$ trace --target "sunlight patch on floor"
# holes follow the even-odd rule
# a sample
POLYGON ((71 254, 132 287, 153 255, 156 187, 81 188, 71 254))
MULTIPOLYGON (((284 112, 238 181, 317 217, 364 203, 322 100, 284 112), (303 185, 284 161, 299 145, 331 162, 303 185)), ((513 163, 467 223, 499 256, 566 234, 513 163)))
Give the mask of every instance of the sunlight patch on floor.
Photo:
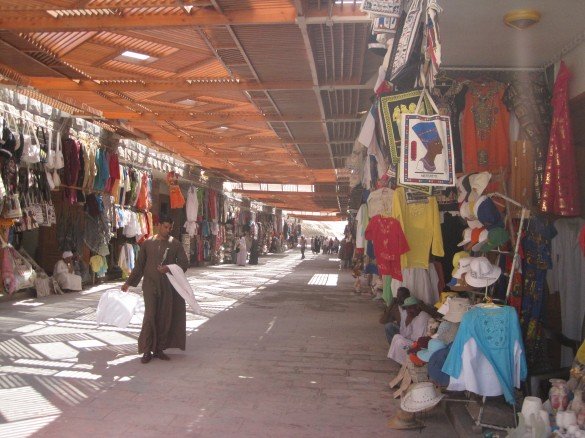
POLYGON ((325 286, 337 286, 338 282, 338 274, 314 274, 312 278, 309 280, 308 285, 325 286))

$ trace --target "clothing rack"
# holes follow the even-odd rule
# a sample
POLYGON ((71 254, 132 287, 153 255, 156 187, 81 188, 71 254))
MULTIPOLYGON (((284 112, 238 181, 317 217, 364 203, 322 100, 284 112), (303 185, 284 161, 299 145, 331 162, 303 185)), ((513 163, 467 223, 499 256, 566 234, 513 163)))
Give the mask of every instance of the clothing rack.
POLYGON ((153 172, 152 168, 148 168, 148 167, 132 163, 125 160, 119 160, 119 164, 123 166, 135 168, 136 169, 141 170, 152 173, 153 172))

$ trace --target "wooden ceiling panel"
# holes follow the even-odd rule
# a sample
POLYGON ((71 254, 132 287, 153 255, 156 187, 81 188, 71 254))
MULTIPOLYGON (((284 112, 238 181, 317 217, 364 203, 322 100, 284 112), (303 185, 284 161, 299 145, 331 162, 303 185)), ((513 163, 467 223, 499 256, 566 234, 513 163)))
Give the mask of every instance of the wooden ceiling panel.
POLYGON ((6 44, 0 41, 0 62, 8 67, 28 76, 51 77, 59 77, 61 75, 40 62, 38 62, 29 56, 6 44))
POLYGON ((47 48, 57 55, 62 57, 80 45, 94 37, 99 32, 93 31, 91 32, 49 32, 43 33, 21 34, 20 36, 27 38, 47 48))
MULTIPOLYGON (((198 73, 198 69, 205 71, 210 63, 214 71, 218 64, 216 59, 205 54, 182 51, 177 51, 170 55, 159 58, 148 64, 149 67, 179 74, 187 74, 187 77, 205 77, 198 73)), ((215 74, 212 76, 220 77, 225 76, 225 71, 222 67, 220 71, 220 75, 215 74)))
POLYGON ((119 55, 121 52, 119 48, 98 44, 91 42, 85 42, 74 49, 69 51, 62 59, 75 66, 83 70, 84 70, 86 66, 101 66, 106 64, 106 62, 119 55))
POLYGON ((142 40, 150 41, 176 48, 198 51, 204 53, 212 54, 211 50, 199 33, 193 27, 178 27, 176 28, 153 28, 137 30, 128 30, 121 32, 119 31, 116 33, 130 36, 142 40))
POLYGON ((347 9, 325 1, 315 4, 302 0, 74 0, 22 1, 0 0, 0 20, 6 29, 0 32, 0 57, 14 63, 18 74, 44 79, 13 79, 24 85, 35 86, 50 96, 72 105, 74 112, 96 113, 102 111, 113 120, 104 122, 121 132, 154 142, 164 149, 194 160, 218 174, 238 180, 299 184, 327 184, 328 190, 294 195, 285 199, 270 195, 273 205, 291 209, 336 211, 343 205, 336 190, 339 178, 348 178, 340 169, 353 142, 329 144, 329 140, 348 139, 356 134, 358 112, 369 108, 369 92, 350 88, 361 83, 367 26, 335 22, 332 27, 314 24, 325 19, 328 12, 347 9), (126 61, 118 57, 126 49, 156 58, 152 62, 126 61), (300 5, 301 16, 318 8, 309 25, 296 18, 295 8, 300 5), (26 9, 22 20, 14 13, 26 9), (63 82, 51 81, 55 76, 64 78, 63 82), (68 79, 83 79, 78 85, 68 79))
POLYGON ((112 73, 125 73, 137 77, 168 79, 174 76, 172 72, 165 71, 144 65, 114 60, 110 60, 102 64, 104 70, 112 70, 112 73))
MULTIPOLYGON (((216 2, 222 11, 226 12, 243 11, 252 9, 256 7, 258 10, 259 6, 254 6, 255 4, 258 5, 258 3, 250 0, 217 0, 216 2)), ((260 8, 269 10, 271 9, 275 10, 279 10, 285 8, 289 8, 294 6, 294 2, 291 0, 263 0, 260 4, 260 8)))
POLYGON ((113 47, 116 47, 124 51, 128 50, 148 55, 156 58, 160 58, 168 56, 178 51, 179 49, 173 46, 152 41, 146 37, 144 38, 138 38, 123 34, 111 32, 100 32, 93 38, 93 42, 113 47))

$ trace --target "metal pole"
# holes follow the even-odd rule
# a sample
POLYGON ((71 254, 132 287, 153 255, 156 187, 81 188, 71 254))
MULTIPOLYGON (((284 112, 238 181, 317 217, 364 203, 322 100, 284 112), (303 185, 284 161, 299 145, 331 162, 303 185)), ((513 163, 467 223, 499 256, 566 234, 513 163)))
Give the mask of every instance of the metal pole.
POLYGON ((523 226, 527 209, 522 207, 521 217, 518 232, 513 258, 509 279, 507 287, 506 296, 506 301, 508 300, 510 293, 515 269, 518 262, 518 254, 519 246, 521 238, 523 226))

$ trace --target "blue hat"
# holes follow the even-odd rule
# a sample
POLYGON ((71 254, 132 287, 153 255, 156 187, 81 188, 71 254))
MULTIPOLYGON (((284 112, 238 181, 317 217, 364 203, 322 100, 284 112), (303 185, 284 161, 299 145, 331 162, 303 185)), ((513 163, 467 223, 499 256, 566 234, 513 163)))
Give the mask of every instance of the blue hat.
POLYGON ((478 198, 475 204, 474 211, 475 209, 475 215, 480 222, 489 230, 496 227, 503 227, 503 220, 501 215, 495 204, 492 199, 484 195, 478 198))
POLYGON ((431 339, 428 344, 428 349, 422 349, 417 352, 417 357, 425 362, 429 362, 430 357, 436 352, 446 347, 445 343, 439 339, 431 339))
POLYGON ((419 122, 412 127, 412 129, 418 136, 425 146, 434 141, 441 141, 438 131, 434 122, 419 122))

